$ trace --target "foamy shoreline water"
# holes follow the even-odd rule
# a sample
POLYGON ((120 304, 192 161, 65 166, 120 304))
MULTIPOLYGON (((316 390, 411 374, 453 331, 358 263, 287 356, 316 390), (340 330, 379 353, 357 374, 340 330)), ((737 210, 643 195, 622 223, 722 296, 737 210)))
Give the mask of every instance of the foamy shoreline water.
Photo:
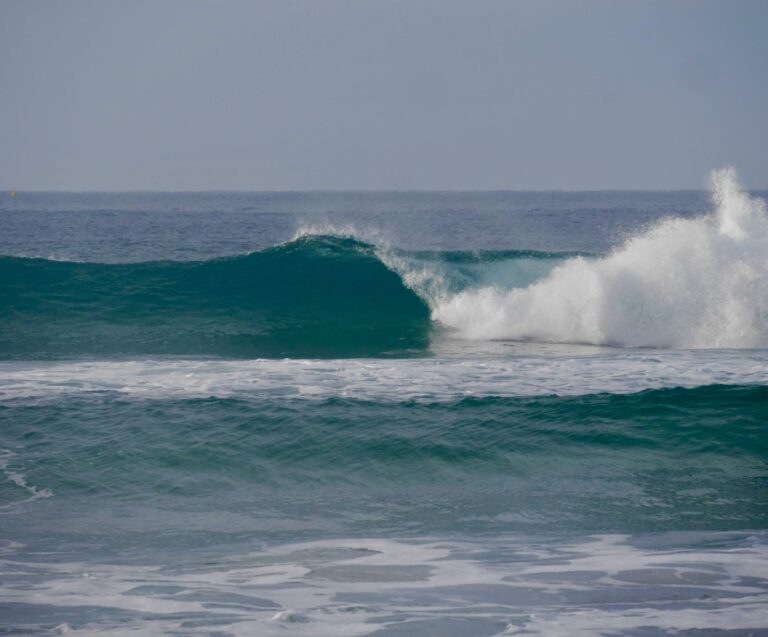
POLYGON ((540 635, 544 637, 588 637, 602 633, 647 635, 657 637, 688 631, 695 635, 761 636, 768 621, 768 544, 764 533, 693 533, 668 534, 525 537, 520 535, 482 539, 430 538, 404 540, 380 538, 336 539, 269 546, 242 554, 227 553, 211 559, 205 552, 184 558, 183 562, 151 563, 148 555, 134 563, 59 560, 30 562, 16 557, 22 546, 7 546, 0 557, 0 570, 14 576, 0 594, 11 620, 18 614, 38 615, 28 628, 49 634, 134 635, 202 634, 214 628, 234 637, 250 635, 283 635, 400 637, 415 634, 464 635, 540 635))

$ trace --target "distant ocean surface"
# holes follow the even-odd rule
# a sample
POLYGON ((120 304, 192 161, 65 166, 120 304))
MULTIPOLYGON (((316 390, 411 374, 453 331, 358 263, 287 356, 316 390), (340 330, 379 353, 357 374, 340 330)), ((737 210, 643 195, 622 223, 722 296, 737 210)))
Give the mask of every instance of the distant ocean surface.
POLYGON ((768 636, 768 216, 763 193, 745 193, 729 170, 714 173, 712 192, 145 193, 0 193, 0 634, 74 635, 478 637, 506 635, 667 637, 768 636))

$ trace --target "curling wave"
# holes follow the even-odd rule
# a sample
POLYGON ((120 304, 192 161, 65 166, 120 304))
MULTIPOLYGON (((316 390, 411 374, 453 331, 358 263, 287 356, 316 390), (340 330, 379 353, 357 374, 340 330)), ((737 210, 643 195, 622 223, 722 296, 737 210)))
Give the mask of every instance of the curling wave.
POLYGON ((75 263, 18 257, 0 257, 0 358, 55 358, 64 356, 203 355, 246 358, 400 356, 422 355, 428 350, 432 328, 429 303, 472 286, 493 285, 526 285, 546 275, 557 263, 573 255, 527 251, 463 252, 408 252, 372 245, 340 231, 337 235, 301 235, 290 242, 250 254, 199 262, 155 262, 124 264, 75 263))

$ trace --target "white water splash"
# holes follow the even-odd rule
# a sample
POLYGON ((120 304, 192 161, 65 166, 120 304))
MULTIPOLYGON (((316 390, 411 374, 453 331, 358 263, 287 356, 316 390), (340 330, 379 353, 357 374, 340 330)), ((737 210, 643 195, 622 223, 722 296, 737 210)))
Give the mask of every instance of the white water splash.
POLYGON ((740 189, 734 169, 723 169, 712 174, 714 213, 695 219, 671 218, 627 242, 607 257, 599 259, 573 258, 560 265, 546 278, 524 288, 481 287, 431 300, 433 319, 455 330, 463 338, 482 340, 501 339, 600 344, 639 347, 702 348, 748 348, 768 346, 768 217, 764 200, 752 198, 740 189))

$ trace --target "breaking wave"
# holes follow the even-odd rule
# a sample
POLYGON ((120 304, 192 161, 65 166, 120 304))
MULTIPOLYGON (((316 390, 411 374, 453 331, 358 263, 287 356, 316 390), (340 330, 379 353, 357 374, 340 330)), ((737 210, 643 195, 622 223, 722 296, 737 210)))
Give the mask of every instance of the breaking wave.
POLYGON ((206 355, 230 357, 344 357, 419 356, 427 353, 436 333, 472 340, 521 340, 637 347, 690 348, 755 348, 768 346, 768 217, 765 202, 741 191, 732 168, 713 173, 714 212, 694 219, 670 218, 647 230, 605 256, 520 250, 502 251, 408 252, 387 246, 379 237, 358 233, 352 228, 310 228, 299 232, 291 242, 250 254, 198 262, 155 262, 124 264, 77 263, 0 256, 0 358, 53 358, 77 355, 206 355))

